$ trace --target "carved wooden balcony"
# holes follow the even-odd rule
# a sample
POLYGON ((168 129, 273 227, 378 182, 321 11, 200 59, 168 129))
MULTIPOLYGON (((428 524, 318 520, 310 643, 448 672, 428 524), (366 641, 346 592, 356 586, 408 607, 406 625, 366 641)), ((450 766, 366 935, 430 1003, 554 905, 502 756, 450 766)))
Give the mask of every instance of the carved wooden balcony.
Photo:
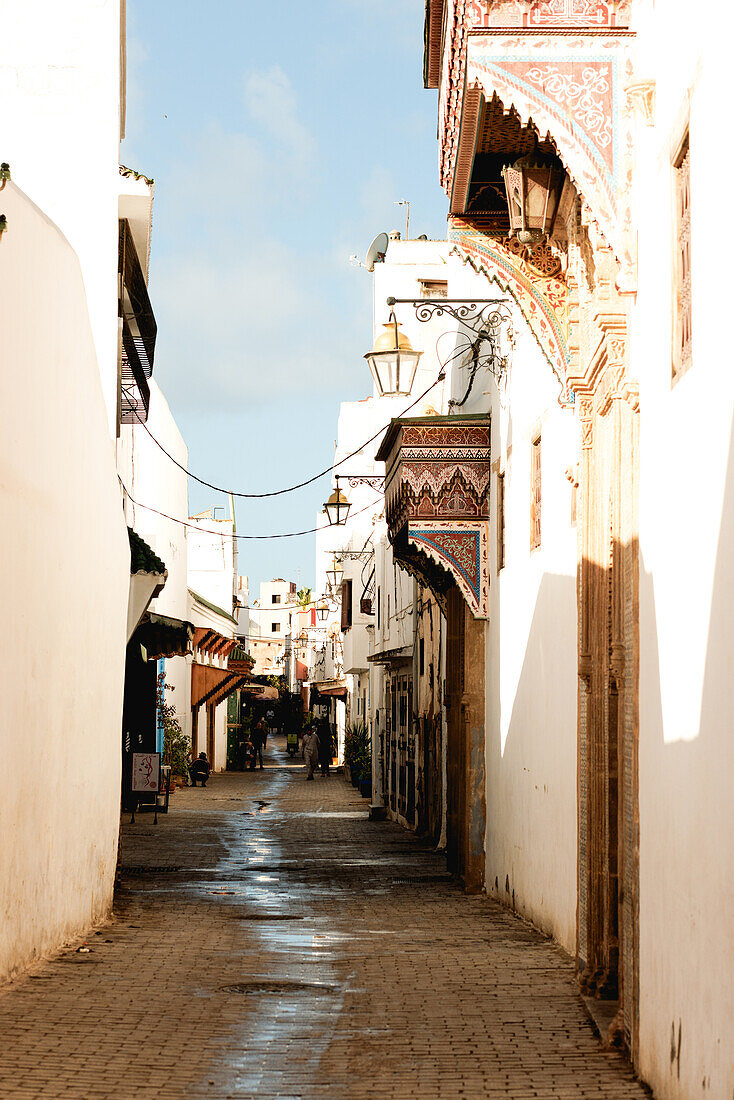
POLYGON ((395 557, 405 569, 430 588, 443 607, 447 591, 454 584, 458 585, 475 617, 487 618, 489 590, 488 559, 489 482, 490 472, 490 422, 486 416, 454 415, 396 419, 392 421, 376 457, 386 463, 385 500, 389 536, 395 557))

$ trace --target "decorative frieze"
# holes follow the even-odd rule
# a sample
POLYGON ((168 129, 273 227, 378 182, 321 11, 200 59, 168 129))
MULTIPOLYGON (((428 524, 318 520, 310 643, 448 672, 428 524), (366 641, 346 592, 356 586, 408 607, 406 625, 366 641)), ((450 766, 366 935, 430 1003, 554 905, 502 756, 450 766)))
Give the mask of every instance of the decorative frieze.
POLYGON ((449 587, 456 583, 475 617, 484 619, 488 613, 489 584, 488 561, 488 537, 490 457, 490 432, 488 418, 479 416, 433 416, 393 420, 376 458, 386 462, 386 518, 394 555, 401 565, 429 587, 443 608, 449 587))

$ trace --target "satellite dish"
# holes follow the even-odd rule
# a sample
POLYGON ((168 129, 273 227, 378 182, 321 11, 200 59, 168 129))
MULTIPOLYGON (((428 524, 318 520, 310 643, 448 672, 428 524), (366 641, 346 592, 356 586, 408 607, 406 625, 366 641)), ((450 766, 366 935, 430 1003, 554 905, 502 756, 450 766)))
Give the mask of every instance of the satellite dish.
POLYGON ((384 261, 384 257, 388 248, 389 240, 388 235, 384 231, 375 237, 367 252, 365 265, 368 271, 373 272, 375 263, 384 261))

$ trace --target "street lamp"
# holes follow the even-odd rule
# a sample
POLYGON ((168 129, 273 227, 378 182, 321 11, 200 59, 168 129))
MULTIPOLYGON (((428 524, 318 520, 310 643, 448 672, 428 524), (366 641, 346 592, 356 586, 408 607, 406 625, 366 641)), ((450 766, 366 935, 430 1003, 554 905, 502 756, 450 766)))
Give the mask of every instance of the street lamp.
POLYGON ((510 224, 510 234, 516 233, 518 240, 525 245, 551 233, 558 208, 564 181, 564 170, 557 157, 539 152, 537 148, 534 152, 522 157, 511 166, 505 166, 502 170, 505 185, 510 224))
POLYGON ((330 525, 344 525, 346 521, 351 505, 347 499, 346 495, 342 493, 339 487, 339 477, 337 474, 336 479, 336 488, 324 505, 323 510, 326 514, 330 525))
POLYGON ((326 575, 329 586, 332 591, 335 591, 341 584, 343 577, 343 570, 341 566, 337 561, 336 556, 332 560, 331 568, 326 570, 326 575))
POLYGON ((383 325, 384 331, 376 339, 373 349, 364 356, 367 361, 380 396, 396 394, 410 394, 421 352, 414 350, 407 335, 401 332, 394 311, 391 310, 388 322, 383 325))
POLYGON ((316 613, 318 617, 321 622, 325 622, 328 616, 329 612, 329 607, 328 602, 324 601, 319 603, 316 607, 316 613))

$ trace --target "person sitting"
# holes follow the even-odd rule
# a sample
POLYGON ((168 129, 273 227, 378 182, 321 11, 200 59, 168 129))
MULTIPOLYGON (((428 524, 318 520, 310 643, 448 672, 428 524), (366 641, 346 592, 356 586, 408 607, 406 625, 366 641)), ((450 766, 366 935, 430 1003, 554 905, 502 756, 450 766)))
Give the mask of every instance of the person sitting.
POLYGON ((192 762, 188 769, 189 777, 191 785, 197 787, 197 779, 201 780, 201 786, 205 788, 210 772, 210 766, 205 752, 201 752, 196 760, 192 762))

